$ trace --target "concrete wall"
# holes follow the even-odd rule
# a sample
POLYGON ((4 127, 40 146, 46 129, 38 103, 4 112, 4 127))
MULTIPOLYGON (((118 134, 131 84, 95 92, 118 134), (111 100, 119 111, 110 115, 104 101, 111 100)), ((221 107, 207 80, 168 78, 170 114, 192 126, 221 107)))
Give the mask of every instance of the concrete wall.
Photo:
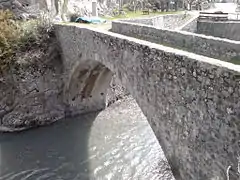
POLYGON ((164 20, 164 24, 163 28, 174 29, 179 27, 188 21, 191 17, 190 15, 180 14, 177 14, 173 15, 165 15, 163 16, 164 20))
MULTIPOLYGON (((96 101, 91 100, 103 94, 108 86, 103 87, 103 82, 108 82, 108 70, 114 72, 136 100, 143 112, 146 116, 160 143, 170 164, 176 180, 226 180, 226 171, 229 165, 233 166, 230 172, 230 180, 236 180, 239 178, 236 172, 238 152, 240 151, 238 142, 240 138, 240 115, 239 111, 240 107, 239 99, 240 95, 240 67, 221 61, 144 41, 105 31, 98 30, 94 28, 80 27, 76 25, 57 24, 55 27, 62 50, 64 58, 65 72, 65 87, 64 96, 69 99, 69 107, 82 112, 82 108, 86 108, 85 99, 89 100, 89 102, 96 103, 96 101), (95 66, 102 69, 100 77, 94 72, 87 69, 95 66), (88 91, 84 96, 80 93, 83 87, 87 87, 88 91), (76 96, 73 100, 71 96, 76 96)), ((99 102, 105 98, 98 98, 99 102)), ((97 106, 87 103, 91 106, 97 106)))
POLYGON ((190 15, 178 14, 171 14, 167 15, 164 15, 156 16, 148 18, 144 18, 128 19, 124 19, 120 21, 135 23, 141 24, 154 26, 156 27, 165 28, 174 29, 182 25, 187 22, 190 18, 191 17, 190 15))
POLYGON ((229 39, 234 40, 240 41, 240 21, 230 21, 226 22, 208 21, 204 21, 202 20, 197 22, 197 33, 202 34, 218 37, 225 38, 229 39))
POLYGON ((197 24, 198 16, 195 16, 193 17, 183 25, 176 30, 180 30, 189 32, 196 33, 197 31, 197 24))
POLYGON ((195 34, 193 33, 181 31, 177 31, 166 29, 162 29, 154 27, 118 21, 114 21, 112 24, 112 31, 121 34, 142 39, 161 44, 182 49, 202 55, 220 59, 226 61, 234 63, 240 63, 240 41, 234 41, 207 36, 195 34))

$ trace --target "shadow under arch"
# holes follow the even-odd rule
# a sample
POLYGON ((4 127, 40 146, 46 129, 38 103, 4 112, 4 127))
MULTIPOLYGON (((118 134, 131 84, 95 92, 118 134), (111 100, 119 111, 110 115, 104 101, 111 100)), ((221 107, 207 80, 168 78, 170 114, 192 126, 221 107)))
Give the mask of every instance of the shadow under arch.
POLYGON ((111 82, 113 74, 108 68, 99 62, 92 60, 81 60, 75 64, 71 71, 67 81, 64 88, 64 101, 67 105, 66 114, 67 116, 71 116, 93 112, 96 112, 104 109, 107 105, 106 99, 107 97, 107 91, 111 82))

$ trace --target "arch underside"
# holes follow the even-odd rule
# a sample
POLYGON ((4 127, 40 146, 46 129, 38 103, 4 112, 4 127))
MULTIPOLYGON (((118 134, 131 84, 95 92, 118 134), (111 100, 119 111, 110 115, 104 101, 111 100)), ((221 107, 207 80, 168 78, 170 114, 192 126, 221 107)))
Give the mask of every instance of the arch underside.
POLYGON ((96 61, 92 60, 87 60, 85 61, 79 61, 75 66, 71 74, 70 75, 69 80, 65 87, 64 98, 65 103, 68 105, 67 111, 68 115, 73 115, 86 113, 99 111, 104 109, 107 105, 106 101, 107 91, 109 87, 113 74, 109 69, 100 63, 96 61))

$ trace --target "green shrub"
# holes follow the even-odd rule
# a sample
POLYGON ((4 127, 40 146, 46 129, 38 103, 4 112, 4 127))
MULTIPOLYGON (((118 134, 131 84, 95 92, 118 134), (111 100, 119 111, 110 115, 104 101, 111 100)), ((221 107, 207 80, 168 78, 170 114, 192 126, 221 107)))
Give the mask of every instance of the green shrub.
MULTIPOLYGON (((19 54, 23 54, 34 49, 41 53, 37 56, 39 57, 43 54, 47 47, 46 43, 49 38, 49 35, 52 29, 52 23, 50 22, 48 17, 43 16, 37 20, 21 21, 17 21, 14 16, 10 11, 6 11, 0 10, 0 74, 2 74, 8 70, 15 65, 18 60, 20 59, 19 54)), ((31 56, 23 56, 26 57, 31 58, 31 56)), ((29 58, 28 62, 32 60, 29 58)))
POLYGON ((15 48, 16 50, 18 39, 19 41, 20 35, 20 29, 18 25, 14 20, 14 16, 11 12, 7 10, 7 11, 0 10, 0 73, 13 61, 14 51, 15 48))

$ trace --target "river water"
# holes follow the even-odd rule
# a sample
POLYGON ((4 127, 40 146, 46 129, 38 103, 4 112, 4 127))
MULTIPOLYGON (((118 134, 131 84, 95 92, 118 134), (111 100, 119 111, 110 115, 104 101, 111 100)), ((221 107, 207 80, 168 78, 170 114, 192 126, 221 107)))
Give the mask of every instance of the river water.
POLYGON ((117 102, 98 114, 94 113, 75 118, 68 119, 56 123, 50 126, 39 128, 17 133, 0 135, 0 180, 96 180, 154 180, 168 180, 173 179, 163 153, 145 117, 136 103, 130 96, 121 102, 117 102))

